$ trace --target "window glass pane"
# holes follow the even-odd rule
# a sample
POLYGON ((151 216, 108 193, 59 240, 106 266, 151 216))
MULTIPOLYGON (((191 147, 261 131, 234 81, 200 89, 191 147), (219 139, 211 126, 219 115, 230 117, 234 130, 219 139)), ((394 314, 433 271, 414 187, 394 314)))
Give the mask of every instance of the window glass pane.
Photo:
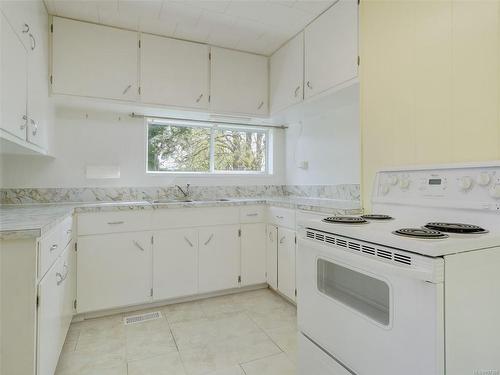
POLYGON ((266 146, 267 140, 265 131, 225 129, 215 129, 215 149, 214 162, 216 171, 243 171, 266 172, 266 146))
POLYGON ((150 124, 148 126, 148 171, 167 171, 190 172, 210 172, 210 128, 168 125, 150 124))

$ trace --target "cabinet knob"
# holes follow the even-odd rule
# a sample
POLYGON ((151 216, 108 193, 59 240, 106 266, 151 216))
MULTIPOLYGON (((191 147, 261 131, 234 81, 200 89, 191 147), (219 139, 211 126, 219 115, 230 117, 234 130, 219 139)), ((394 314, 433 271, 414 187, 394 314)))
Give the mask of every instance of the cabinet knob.
POLYGON ((185 236, 184 235, 184 240, 188 243, 190 247, 193 247, 194 246, 192 242, 185 236))
POLYGON ((203 96, 203 94, 200 94, 198 98, 196 99, 196 103, 199 103, 203 96))
POLYGON ((204 244, 205 246, 209 244, 212 239, 214 235, 215 234, 211 234, 207 240, 207 241, 204 242, 204 244))
POLYGON ((138 241, 133 240, 133 243, 140 251, 144 252, 145 250, 139 243, 138 241))
POLYGON ((26 121, 24 122, 25 123, 20 125, 20 129, 23 130, 27 127, 27 123, 28 119, 27 115, 23 115, 22 118, 22 120, 26 121))
POLYGON ((22 34, 23 33, 28 33, 30 31, 30 27, 29 25, 25 23, 23 26, 22 34))
POLYGON ((312 90, 313 88, 313 87, 310 81, 307 81, 307 87, 312 90))
POLYGON ((264 101, 261 101, 257 109, 261 109, 263 107, 264 103, 264 101))

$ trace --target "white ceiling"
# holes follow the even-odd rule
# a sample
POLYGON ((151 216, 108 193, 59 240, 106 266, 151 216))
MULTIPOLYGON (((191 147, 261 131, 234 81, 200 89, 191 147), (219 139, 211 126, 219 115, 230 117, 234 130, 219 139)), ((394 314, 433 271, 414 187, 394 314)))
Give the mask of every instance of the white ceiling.
POLYGON ((324 0, 174 0, 44 0, 50 14, 124 28, 200 42, 235 49, 268 55, 272 53, 331 5, 334 1, 324 0))

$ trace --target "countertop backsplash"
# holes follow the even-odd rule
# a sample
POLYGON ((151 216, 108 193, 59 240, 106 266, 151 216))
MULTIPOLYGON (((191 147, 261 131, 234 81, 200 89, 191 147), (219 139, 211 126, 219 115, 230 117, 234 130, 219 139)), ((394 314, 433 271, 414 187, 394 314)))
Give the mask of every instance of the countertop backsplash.
MULTIPOLYGON (((0 189, 0 204, 24 204, 90 202, 150 201, 160 199, 180 199, 184 198, 179 189, 174 185, 155 187, 95 187, 73 188, 8 188, 0 189)), ((344 184, 342 185, 235 185, 213 186, 191 185, 189 189, 189 198, 195 200, 229 198, 256 198, 265 197, 269 198, 290 197, 297 197, 354 201, 359 201, 360 195, 360 184, 344 184)), ((181 187, 185 190, 185 185, 181 187)))

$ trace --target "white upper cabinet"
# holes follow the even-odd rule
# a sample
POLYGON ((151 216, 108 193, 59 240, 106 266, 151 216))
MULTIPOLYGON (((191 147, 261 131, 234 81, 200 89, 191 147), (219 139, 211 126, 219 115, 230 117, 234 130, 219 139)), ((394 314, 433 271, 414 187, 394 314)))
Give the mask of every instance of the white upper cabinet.
POLYGON ((53 22, 53 34, 52 89, 54 93, 91 97, 125 100, 136 100, 138 92, 137 78, 138 74, 138 33, 115 28, 54 17, 53 22))
POLYGON ((268 57, 219 48, 211 47, 211 91, 210 110, 217 112, 231 112, 243 114, 258 115, 267 115, 268 111, 268 57))
POLYGON ((146 103, 193 108, 208 109, 209 87, 209 47, 206 45, 146 34, 142 34, 140 51, 141 57, 140 71, 141 75, 141 102, 146 103))
POLYGON ((340 0, 305 29, 305 80, 304 97, 308 98, 356 77, 358 73, 358 5, 356 0, 340 0))
POLYGON ((304 74, 303 70, 304 64, 304 45, 303 34, 302 32, 288 42, 271 56, 270 61, 270 100, 271 114, 302 101, 303 97, 303 90, 304 74))
POLYGON ((1 68, 0 72, 1 92, 1 122, 0 127, 5 131, 21 140, 26 140, 26 135, 27 118, 26 115, 27 91, 27 70, 28 64, 27 50, 4 15, 0 11, 1 35, 1 68))
POLYGON ((28 37, 29 39, 28 51, 29 49, 28 70, 28 100, 27 104, 28 122, 28 129, 27 140, 32 143, 45 149, 47 148, 47 131, 49 118, 48 114, 49 108, 49 34, 48 17, 43 2, 39 1, 31 1, 27 3, 30 8, 28 15, 28 22, 30 30, 28 37))

